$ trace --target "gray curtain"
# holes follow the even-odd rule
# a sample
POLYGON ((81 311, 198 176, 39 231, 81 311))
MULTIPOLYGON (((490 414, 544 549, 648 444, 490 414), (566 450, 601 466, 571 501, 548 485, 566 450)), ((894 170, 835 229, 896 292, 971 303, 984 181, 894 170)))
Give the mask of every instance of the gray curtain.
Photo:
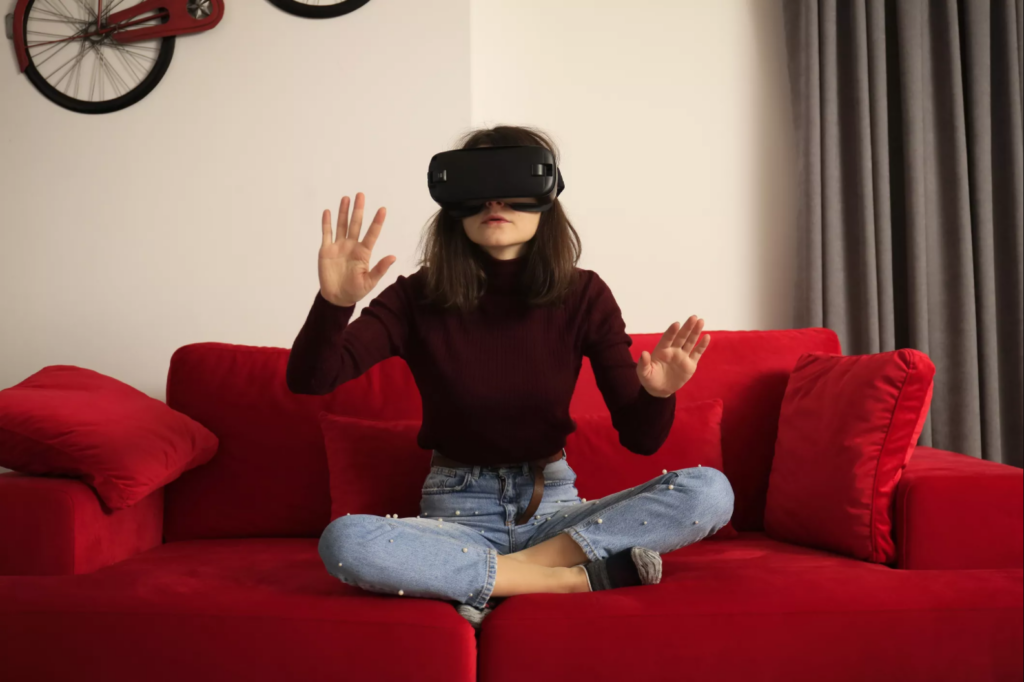
POLYGON ((1022 96, 1022 0, 782 0, 799 168, 799 243, 796 327, 820 326, 835 329, 848 356, 910 347, 927 353, 937 367, 932 407, 919 443, 1022 467, 1024 404, 1024 244, 1022 96))

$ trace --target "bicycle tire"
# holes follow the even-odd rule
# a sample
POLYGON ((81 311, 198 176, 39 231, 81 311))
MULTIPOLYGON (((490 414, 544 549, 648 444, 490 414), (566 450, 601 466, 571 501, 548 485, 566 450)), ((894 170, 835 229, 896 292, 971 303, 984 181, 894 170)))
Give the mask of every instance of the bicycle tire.
MULTIPOLYGON (((25 74, 40 93, 57 105, 76 113, 95 114, 111 113, 135 104, 149 94, 158 84, 168 69, 173 55, 176 36, 161 37, 161 48, 153 69, 139 84, 120 97, 100 102, 88 102, 68 96, 54 87, 38 72, 30 56, 28 65, 25 70, 25 74)), ((30 11, 36 0, 27 0, 24 17, 23 35, 27 35, 27 27, 30 11)))
POLYGON ((344 0, 334 5, 320 6, 311 5, 295 0, 270 0, 271 3, 287 13, 306 18, 322 19, 327 18, 333 18, 350 13, 367 4, 371 0, 344 0))

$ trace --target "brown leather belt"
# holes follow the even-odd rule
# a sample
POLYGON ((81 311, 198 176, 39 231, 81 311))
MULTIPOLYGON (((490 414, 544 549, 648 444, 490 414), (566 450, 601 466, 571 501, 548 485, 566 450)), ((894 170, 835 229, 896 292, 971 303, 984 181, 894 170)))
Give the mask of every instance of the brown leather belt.
MULTIPOLYGON (((520 466, 524 463, 528 463, 532 471, 534 484, 530 502, 526 509, 516 520, 516 525, 521 525, 527 522, 539 506, 544 491, 544 480, 543 471, 547 464, 559 461, 563 456, 565 450, 562 449, 550 456, 522 462, 492 465, 485 465, 490 468, 506 467, 510 468, 520 466)), ((431 463, 441 466, 470 468, 476 465, 456 461, 443 455, 435 450, 432 456, 431 463)))

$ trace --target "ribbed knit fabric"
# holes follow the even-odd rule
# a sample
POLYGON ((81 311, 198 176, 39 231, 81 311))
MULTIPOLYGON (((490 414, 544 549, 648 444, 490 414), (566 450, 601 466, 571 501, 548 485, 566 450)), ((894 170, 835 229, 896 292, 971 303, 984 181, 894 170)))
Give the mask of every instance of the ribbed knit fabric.
POLYGON ((595 378, 624 447, 642 456, 654 454, 666 440, 674 419, 676 395, 661 398, 651 395, 640 384, 621 312, 607 284, 594 271, 578 269, 582 277, 565 303, 555 307, 529 307, 520 282, 528 256, 502 261, 481 250, 488 285, 477 309, 467 314, 424 303, 425 269, 398 278, 365 306, 358 318, 351 320, 355 306, 341 307, 329 302, 317 291, 311 310, 292 347, 286 371, 287 386, 293 393, 322 395, 361 375, 375 364, 398 354, 408 363, 422 397, 423 419, 417 442, 422 449, 434 449, 458 461, 483 465, 528 461, 558 452, 576 427, 568 412, 584 354, 590 359, 595 378))

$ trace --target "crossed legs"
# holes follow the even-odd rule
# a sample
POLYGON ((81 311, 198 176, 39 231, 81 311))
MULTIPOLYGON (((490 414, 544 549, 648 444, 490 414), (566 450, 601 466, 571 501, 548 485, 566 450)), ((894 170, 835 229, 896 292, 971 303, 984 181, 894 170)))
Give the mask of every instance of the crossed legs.
MULTIPOLYGON (((581 505, 578 514, 606 516, 607 527, 614 526, 615 516, 620 521, 618 533, 606 530, 620 545, 631 544, 634 535, 624 535, 620 525, 623 519, 636 521, 636 542, 661 553, 667 553, 715 532, 729 521, 733 512, 734 493, 728 480, 722 472, 713 468, 697 467, 666 472, 641 485, 602 498, 599 503, 586 510, 581 505)), ((589 592, 586 572, 581 564, 589 563, 589 557, 571 536, 564 530, 535 545, 507 555, 499 555, 493 595, 498 597, 537 592, 589 592)))
POLYGON ((521 594, 546 592, 561 593, 588 592, 589 587, 585 571, 580 565, 590 560, 574 540, 567 533, 559 533, 553 537, 538 544, 513 553, 498 556, 497 570, 492 596, 503 597, 521 594))

